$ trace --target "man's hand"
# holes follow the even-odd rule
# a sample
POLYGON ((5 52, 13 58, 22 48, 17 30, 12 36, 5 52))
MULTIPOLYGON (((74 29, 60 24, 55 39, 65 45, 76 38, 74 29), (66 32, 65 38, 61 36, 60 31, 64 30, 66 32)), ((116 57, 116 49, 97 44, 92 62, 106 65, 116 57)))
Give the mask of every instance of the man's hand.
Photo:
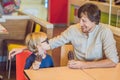
POLYGON ((115 67, 116 65, 116 63, 115 63, 109 59, 103 59, 105 60, 92 61, 80 61, 70 60, 68 63, 68 67, 71 68, 76 69, 81 68, 79 69, 92 68, 102 68, 115 67))
POLYGON ((78 69, 82 69, 87 68, 87 66, 86 62, 82 61, 78 61, 72 60, 68 62, 68 66, 69 68, 78 69))

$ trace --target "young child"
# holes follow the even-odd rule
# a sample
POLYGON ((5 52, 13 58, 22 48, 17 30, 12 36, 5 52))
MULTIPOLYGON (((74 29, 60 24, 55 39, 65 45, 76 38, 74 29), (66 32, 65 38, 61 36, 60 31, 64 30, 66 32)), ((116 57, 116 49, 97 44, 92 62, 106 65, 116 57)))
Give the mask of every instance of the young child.
POLYGON ((46 50, 49 50, 50 48, 47 36, 45 33, 41 32, 36 32, 28 34, 26 38, 26 43, 25 41, 27 48, 33 53, 27 58, 26 63, 24 68, 27 69, 31 69, 29 68, 36 69, 42 68, 53 67, 54 66, 53 61, 50 55, 48 54, 47 54, 46 50))

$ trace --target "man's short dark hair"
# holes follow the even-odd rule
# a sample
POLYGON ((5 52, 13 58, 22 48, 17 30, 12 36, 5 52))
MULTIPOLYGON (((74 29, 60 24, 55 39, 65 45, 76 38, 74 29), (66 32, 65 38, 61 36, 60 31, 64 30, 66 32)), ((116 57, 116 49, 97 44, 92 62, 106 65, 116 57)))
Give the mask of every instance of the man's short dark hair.
POLYGON ((87 3, 83 5, 78 9, 78 18, 79 18, 83 17, 81 15, 82 13, 86 15, 87 17, 88 15, 88 19, 93 22, 95 22, 95 24, 99 24, 100 20, 101 12, 99 8, 94 4, 90 3, 87 3))

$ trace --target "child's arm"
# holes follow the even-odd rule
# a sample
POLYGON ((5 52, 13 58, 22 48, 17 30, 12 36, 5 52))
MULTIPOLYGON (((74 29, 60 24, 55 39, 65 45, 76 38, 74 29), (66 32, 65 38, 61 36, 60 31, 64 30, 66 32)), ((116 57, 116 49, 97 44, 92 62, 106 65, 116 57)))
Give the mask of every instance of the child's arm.
POLYGON ((34 63, 34 54, 31 54, 26 60, 26 62, 24 68, 25 69, 30 69, 30 66, 31 68, 33 61, 34 63))
POLYGON ((39 55, 36 55, 36 57, 34 63, 32 65, 32 69, 36 69, 34 70, 39 69, 42 59, 43 58, 39 55))
POLYGON ((25 46, 21 46, 20 48, 16 48, 12 49, 9 53, 9 59, 13 58, 15 55, 20 53, 24 50, 28 48, 25 46))
POLYGON ((41 62, 35 60, 33 64, 32 65, 32 69, 36 70, 40 68, 39 67, 41 63, 41 62))

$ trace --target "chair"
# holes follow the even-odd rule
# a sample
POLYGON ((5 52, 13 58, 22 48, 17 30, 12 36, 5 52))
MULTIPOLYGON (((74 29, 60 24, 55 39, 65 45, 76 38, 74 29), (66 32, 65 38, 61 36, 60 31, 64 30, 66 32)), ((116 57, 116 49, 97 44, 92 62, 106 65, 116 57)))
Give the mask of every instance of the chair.
MULTIPOLYGON (((14 49, 14 48, 20 48, 21 46, 24 46, 24 40, 14 40, 12 39, 12 40, 9 39, 9 40, 7 39, 7 41, 5 40, 5 42, 7 42, 6 46, 7 46, 7 52, 9 53, 10 50, 14 49)), ((28 28, 26 29, 26 34, 25 34, 25 37, 26 37, 26 36, 28 33, 31 33, 31 32, 39 32, 41 28, 41 26, 39 24, 36 23, 34 23, 34 26, 33 23, 32 24, 30 23, 28 24, 28 26, 27 26, 28 28), (28 27, 29 25, 30 27, 28 27)), ((10 72, 11 72, 11 60, 9 61, 9 64, 8 64, 8 60, 7 60, 7 64, 6 64, 6 71, 8 69, 8 79, 10 79, 10 72), (9 68, 9 69, 8 68, 9 68)), ((25 39, 25 38, 24 38, 25 39)))
MULTIPOLYGON (((24 45, 24 42, 25 37, 27 34, 32 32, 34 27, 34 21, 30 20, 29 19, 26 27, 26 31, 24 37, 24 39, 19 40, 15 39, 4 39, 2 44, 3 48, 2 52, 3 50, 3 56, 6 55, 7 55, 7 58, 8 56, 8 54, 11 49, 19 47, 22 45, 24 45)), ((6 66, 6 70, 8 70, 8 66, 9 66, 8 77, 9 80, 10 78, 11 64, 11 59, 9 65, 8 64, 8 58, 7 59, 6 66)))
POLYGON ((24 75, 24 68, 25 62, 27 58, 31 53, 30 51, 26 50, 21 53, 16 55, 16 80, 27 80, 25 76, 24 75))
POLYGON ((73 46, 70 44, 65 44, 67 45, 63 45, 61 48, 60 63, 60 66, 66 66, 68 62, 68 53, 69 51, 73 51, 73 46))

